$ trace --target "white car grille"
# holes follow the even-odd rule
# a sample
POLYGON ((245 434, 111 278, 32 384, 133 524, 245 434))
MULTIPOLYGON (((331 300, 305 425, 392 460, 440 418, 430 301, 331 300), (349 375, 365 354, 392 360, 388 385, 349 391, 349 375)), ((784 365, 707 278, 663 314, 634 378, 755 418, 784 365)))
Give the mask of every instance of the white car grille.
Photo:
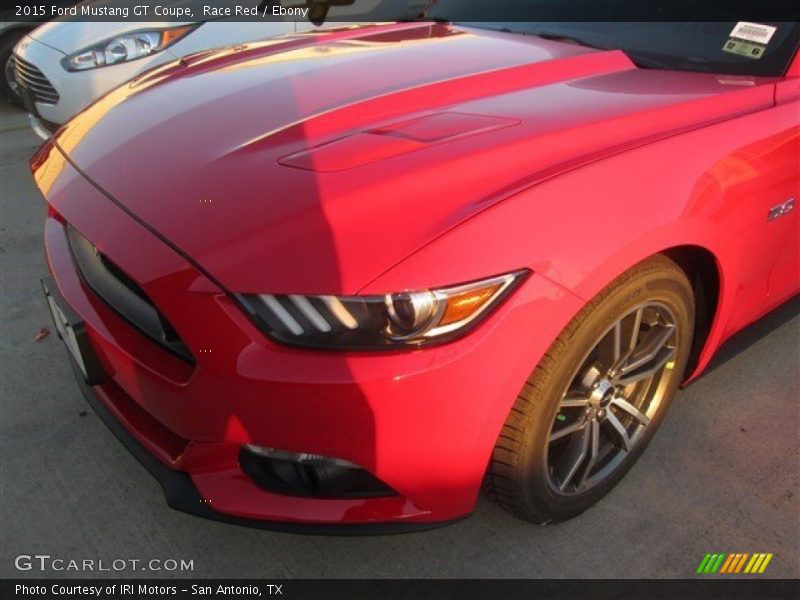
POLYGON ((44 74, 33 64, 24 60, 18 56, 14 57, 15 68, 14 72, 19 85, 25 87, 30 93, 34 101, 47 104, 56 104, 59 99, 59 94, 44 74))

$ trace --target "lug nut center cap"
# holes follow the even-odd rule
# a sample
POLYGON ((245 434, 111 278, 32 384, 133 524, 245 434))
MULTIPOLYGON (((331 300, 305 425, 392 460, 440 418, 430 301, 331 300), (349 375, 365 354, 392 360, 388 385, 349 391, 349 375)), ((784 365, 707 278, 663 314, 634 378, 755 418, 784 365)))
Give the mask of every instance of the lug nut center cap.
POLYGON ((611 382, 606 379, 603 379, 594 386, 592 390, 589 398, 591 405, 597 408, 608 405, 614 395, 615 389, 611 382))

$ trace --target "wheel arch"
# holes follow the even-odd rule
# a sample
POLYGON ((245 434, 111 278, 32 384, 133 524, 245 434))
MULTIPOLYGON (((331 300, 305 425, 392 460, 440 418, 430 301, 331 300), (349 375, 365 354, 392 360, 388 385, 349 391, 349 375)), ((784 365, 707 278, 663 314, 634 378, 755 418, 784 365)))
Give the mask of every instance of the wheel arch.
POLYGON ((603 290, 608 284, 632 269, 637 265, 659 255, 667 256, 684 271, 692 287, 695 303, 695 330, 689 358, 683 377, 684 385, 694 379, 706 365, 710 357, 710 351, 718 343, 721 319, 729 302, 723 303, 727 292, 725 270, 720 255, 693 239, 674 245, 667 245, 671 233, 666 238, 654 231, 651 236, 642 236, 633 246, 645 251, 632 253, 627 250, 616 255, 592 271, 590 276, 574 286, 565 286, 587 303, 603 290))
POLYGON ((684 382, 692 377, 695 373, 700 362, 700 358, 707 344, 720 304, 722 279, 720 263, 712 252, 703 247, 695 245, 683 245, 670 248, 661 252, 677 264, 686 274, 692 286, 695 299, 695 330, 689 359, 684 374, 684 382))

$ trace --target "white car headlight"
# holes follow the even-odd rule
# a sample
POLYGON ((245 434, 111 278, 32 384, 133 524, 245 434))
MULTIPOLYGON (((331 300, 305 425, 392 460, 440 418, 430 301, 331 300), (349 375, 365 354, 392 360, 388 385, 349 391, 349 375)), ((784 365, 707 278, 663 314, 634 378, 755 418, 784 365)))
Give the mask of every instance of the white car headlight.
POLYGON ((328 349, 375 350, 425 346, 453 340, 465 334, 475 326, 506 298, 530 272, 523 270, 466 284, 436 289, 375 296, 331 296, 242 294, 237 297, 253 320, 269 337, 285 344, 328 349))
POLYGON ((197 28, 200 24, 192 24, 176 27, 144 30, 127 33, 97 44, 66 57, 63 61, 64 67, 70 71, 81 71, 126 62, 154 54, 173 44, 197 28))

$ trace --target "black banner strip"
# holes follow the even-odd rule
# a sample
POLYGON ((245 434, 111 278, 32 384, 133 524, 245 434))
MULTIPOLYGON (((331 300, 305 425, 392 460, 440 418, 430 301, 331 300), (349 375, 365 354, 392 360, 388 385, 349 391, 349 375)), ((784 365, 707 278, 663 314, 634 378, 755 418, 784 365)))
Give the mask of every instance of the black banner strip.
POLYGON ((619 22, 726 21, 785 22, 797 20, 800 14, 797 3, 785 0, 661 0, 96 0, 78 3, 74 0, 2 0, 1 21, 39 22, 55 19, 95 22, 210 21, 219 19, 242 22, 358 22, 391 21, 432 17, 454 21, 513 22, 545 21, 550 22, 575 22, 614 21, 619 22))
POLYGON ((327 600, 394 599, 529 600, 544 598, 551 600, 632 600, 640 598, 651 600, 710 600, 714 599, 735 600, 771 600, 794 599, 800 596, 800 580, 772 580, 733 576, 726 578, 683 580, 418 580, 411 579, 349 580, 107 580, 100 579, 30 580, 2 580, 0 595, 4 600, 34 598, 65 600, 95 598, 104 600, 195 599, 208 600, 226 598, 245 600, 257 598, 282 598, 294 600, 323 599, 327 600))

